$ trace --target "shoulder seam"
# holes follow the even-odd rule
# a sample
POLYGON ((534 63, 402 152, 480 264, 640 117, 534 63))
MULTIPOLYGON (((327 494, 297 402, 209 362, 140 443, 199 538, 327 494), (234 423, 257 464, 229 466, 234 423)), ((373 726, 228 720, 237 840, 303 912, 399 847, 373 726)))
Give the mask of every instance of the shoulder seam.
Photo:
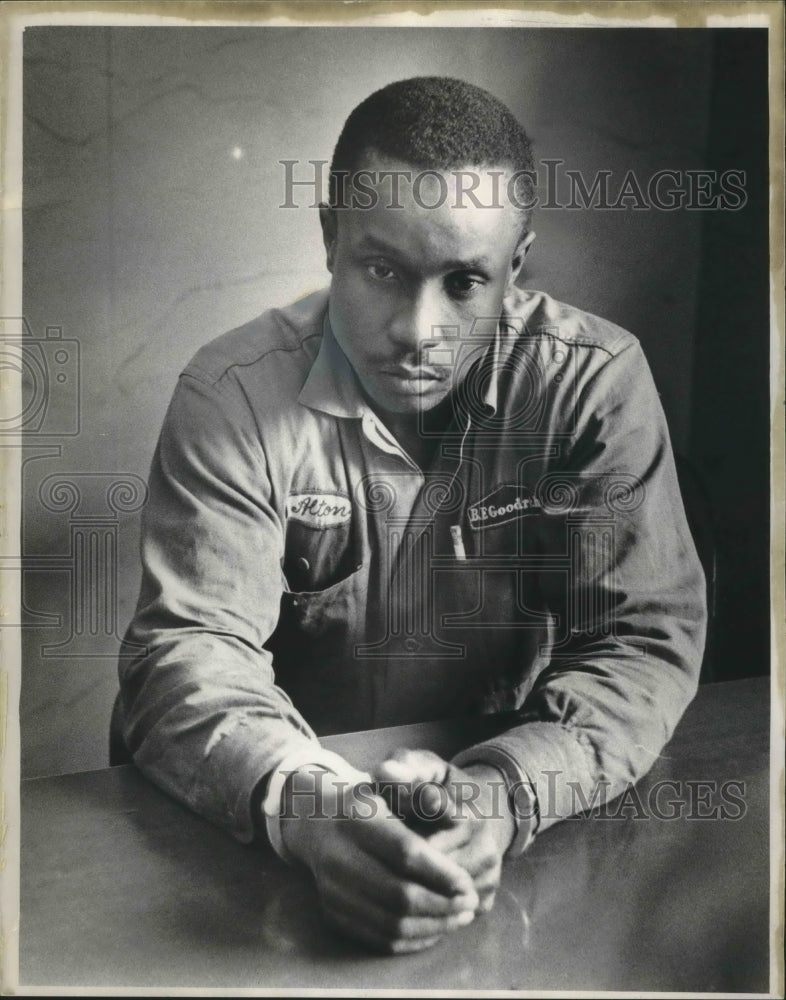
POLYGON ((617 338, 612 346, 605 345, 593 340, 587 340, 576 338, 567 339, 556 334, 545 328, 542 328, 531 331, 530 336, 543 336, 559 342, 567 346, 578 346, 592 348, 600 350, 612 357, 616 356, 622 350, 626 349, 636 342, 636 338, 625 330, 625 336, 621 336, 617 338), (622 345, 618 350, 614 347, 622 340, 629 338, 629 342, 622 345))
POLYGON ((321 332, 314 332, 304 337, 297 345, 292 347, 284 346, 273 346, 263 351, 251 360, 242 362, 238 361, 228 363, 217 375, 213 375, 191 360, 182 371, 180 375, 189 375, 215 388, 219 382, 226 377, 232 369, 250 367, 258 363, 271 354, 281 352, 291 354, 302 350, 306 342, 317 337, 321 337, 321 332))

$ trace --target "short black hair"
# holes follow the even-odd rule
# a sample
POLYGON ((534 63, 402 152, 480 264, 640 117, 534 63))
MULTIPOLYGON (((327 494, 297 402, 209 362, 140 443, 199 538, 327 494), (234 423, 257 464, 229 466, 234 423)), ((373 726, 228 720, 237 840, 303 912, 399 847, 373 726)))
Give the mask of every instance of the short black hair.
MULTIPOLYGON (((521 177, 517 188, 519 204, 532 204, 534 191, 534 170, 531 141, 521 125, 504 103, 486 90, 462 80, 450 77, 422 76, 394 82, 372 93, 351 112, 344 125, 336 145, 331 163, 329 196, 331 205, 337 205, 338 174, 350 175, 359 168, 365 154, 375 152, 425 170, 445 171, 468 167, 483 168, 502 167, 530 173, 521 177)), ((530 212, 523 210, 528 226, 530 212)))

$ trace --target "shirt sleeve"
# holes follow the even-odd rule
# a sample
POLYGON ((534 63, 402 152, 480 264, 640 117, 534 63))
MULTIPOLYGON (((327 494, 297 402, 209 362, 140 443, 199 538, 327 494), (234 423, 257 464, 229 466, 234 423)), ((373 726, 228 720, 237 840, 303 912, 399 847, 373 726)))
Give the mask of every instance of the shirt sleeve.
POLYGON ((651 768, 695 693, 702 659, 706 622, 705 581, 683 510, 664 414, 643 352, 633 339, 582 385, 575 409, 576 434, 563 462, 541 480, 539 491, 543 511, 539 524, 544 570, 540 575, 540 592, 553 617, 555 638, 547 667, 538 676, 520 712, 520 724, 492 740, 461 752, 455 763, 508 761, 508 776, 534 788, 539 812, 535 824, 538 831, 589 806, 616 797, 651 768), (571 573, 549 571, 549 561, 563 559, 570 554, 571 573))
POLYGON ((185 373, 180 379, 168 411, 152 463, 149 500, 143 515, 142 584, 136 614, 127 633, 120 660, 121 701, 125 740, 137 766, 161 787, 202 815, 228 828, 240 841, 253 839, 252 796, 261 780, 287 755, 312 753, 315 763, 321 758, 315 734, 274 680, 271 654, 263 647, 277 624, 283 584, 280 565, 283 548, 282 524, 271 502, 271 487, 259 431, 241 390, 225 375, 222 386, 185 373))

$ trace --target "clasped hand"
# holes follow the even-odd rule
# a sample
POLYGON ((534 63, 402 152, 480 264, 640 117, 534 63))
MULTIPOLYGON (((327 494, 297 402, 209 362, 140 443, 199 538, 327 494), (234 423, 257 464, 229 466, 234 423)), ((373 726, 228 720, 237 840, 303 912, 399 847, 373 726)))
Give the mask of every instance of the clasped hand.
POLYGON ((475 764, 463 771, 428 751, 402 751, 376 767, 377 790, 359 785, 354 791, 328 773, 306 769, 293 773, 286 783, 281 833, 288 851, 312 870, 325 919, 335 928, 377 950, 394 953, 417 951, 435 944, 445 934, 468 923, 492 907, 501 872, 502 857, 514 834, 514 821, 505 801, 503 776, 494 768, 475 764))

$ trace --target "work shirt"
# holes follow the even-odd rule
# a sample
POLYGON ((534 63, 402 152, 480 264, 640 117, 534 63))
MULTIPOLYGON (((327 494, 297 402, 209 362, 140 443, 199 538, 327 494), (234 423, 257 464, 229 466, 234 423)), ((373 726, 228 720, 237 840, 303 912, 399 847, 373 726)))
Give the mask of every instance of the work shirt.
POLYGON ((314 748, 320 734, 512 710, 510 729, 457 760, 512 760, 540 800, 539 830, 577 809, 600 785, 615 795, 650 768, 696 690, 704 639, 704 580, 683 511, 664 415, 638 340, 619 327, 535 292, 517 290, 505 300, 504 315, 444 344, 458 373, 451 424, 438 435, 431 466, 421 471, 371 409, 329 326, 327 291, 263 316, 201 348, 179 378, 154 457, 143 524, 143 577, 139 603, 120 658, 121 704, 125 740, 138 766, 169 792, 246 842, 253 836, 252 793, 284 757, 314 748))

